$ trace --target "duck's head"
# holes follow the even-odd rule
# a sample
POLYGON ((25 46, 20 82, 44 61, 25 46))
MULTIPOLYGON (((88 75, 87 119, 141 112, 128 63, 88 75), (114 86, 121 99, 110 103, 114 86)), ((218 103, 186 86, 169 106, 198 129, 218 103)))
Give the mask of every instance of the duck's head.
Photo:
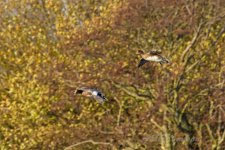
POLYGON ((144 51, 142 50, 138 50, 137 53, 139 55, 143 55, 144 53, 144 51))

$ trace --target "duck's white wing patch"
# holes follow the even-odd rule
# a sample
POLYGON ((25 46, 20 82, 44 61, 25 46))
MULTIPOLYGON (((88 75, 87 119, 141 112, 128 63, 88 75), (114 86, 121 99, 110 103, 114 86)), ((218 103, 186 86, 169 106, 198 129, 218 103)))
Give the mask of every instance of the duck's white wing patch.
POLYGON ((158 56, 150 56, 146 58, 146 60, 151 61, 160 62, 161 60, 162 59, 158 56))
POLYGON ((92 91, 92 95, 97 96, 98 95, 98 91, 92 91))

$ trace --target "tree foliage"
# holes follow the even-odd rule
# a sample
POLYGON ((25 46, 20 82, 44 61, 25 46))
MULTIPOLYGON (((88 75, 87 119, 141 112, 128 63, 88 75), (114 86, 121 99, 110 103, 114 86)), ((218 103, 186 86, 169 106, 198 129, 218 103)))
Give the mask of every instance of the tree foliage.
POLYGON ((162 0, 96 0, 61 0, 57 1, 49 0, 0 1, 0 99, 0 149, 7 149, 147 149, 213 149, 217 150, 225 148, 225 35, 225 4, 223 0, 200 0, 196 1, 190 0, 178 1, 172 0, 168 1, 162 0), (163 54, 171 60, 170 64, 161 66, 155 63, 149 63, 138 69, 137 65, 140 58, 137 54, 137 50, 142 49, 146 50, 155 49, 161 49, 163 54), (73 95, 73 91, 80 86, 95 87, 103 91, 109 100, 102 105, 92 100, 79 96, 73 95))

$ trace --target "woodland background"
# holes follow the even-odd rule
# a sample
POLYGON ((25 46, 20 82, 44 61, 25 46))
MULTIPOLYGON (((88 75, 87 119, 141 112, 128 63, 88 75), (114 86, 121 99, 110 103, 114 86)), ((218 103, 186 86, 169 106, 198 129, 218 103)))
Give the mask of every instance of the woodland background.
POLYGON ((0 149, 40 149, 117 150, 142 150, 161 149, 165 150, 182 149, 218 150, 225 149, 225 0, 219 0, 69 0, 1 0, 0 5, 0 118, 0 149), (162 54, 170 60, 170 64, 161 66, 156 63, 148 63, 138 70, 137 65, 140 59, 136 51, 143 48, 146 52, 153 48, 162 50, 162 54), (103 91, 109 100, 102 105, 92 100, 79 96, 74 96, 72 91, 81 86, 94 87, 103 91))

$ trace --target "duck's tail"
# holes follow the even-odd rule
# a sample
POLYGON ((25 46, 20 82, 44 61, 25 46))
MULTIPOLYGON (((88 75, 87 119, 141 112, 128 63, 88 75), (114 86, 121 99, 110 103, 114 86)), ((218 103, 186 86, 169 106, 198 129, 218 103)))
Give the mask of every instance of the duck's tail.
POLYGON ((163 57, 162 59, 162 63, 170 63, 170 62, 167 58, 163 57))
POLYGON ((98 98, 98 102, 102 104, 103 103, 108 100, 105 96, 101 96, 103 97, 98 98))

